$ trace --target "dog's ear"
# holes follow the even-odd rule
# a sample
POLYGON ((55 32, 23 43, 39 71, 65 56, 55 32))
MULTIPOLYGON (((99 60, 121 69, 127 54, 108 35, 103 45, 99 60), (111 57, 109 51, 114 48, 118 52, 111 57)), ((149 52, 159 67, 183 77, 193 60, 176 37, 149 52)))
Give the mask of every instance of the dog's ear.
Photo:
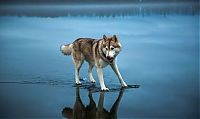
POLYGON ((113 38, 115 42, 118 42, 118 40, 116 36, 117 35, 113 35, 113 38))
POLYGON ((106 35, 103 35, 103 39, 106 40, 107 39, 106 35))

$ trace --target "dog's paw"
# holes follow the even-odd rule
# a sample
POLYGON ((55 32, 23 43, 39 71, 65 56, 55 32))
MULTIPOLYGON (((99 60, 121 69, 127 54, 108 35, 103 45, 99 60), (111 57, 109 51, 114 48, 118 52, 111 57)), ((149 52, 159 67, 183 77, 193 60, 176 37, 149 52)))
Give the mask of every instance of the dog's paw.
POLYGON ((127 88, 129 86, 125 83, 121 85, 123 89, 124 88, 127 88))
POLYGON ((96 83, 96 82, 92 76, 90 78, 91 83, 96 83))
POLYGON ((107 87, 103 88, 102 87, 101 91, 109 91, 109 88, 105 88, 107 87))
POLYGON ((90 82, 92 83, 96 83, 96 81, 94 80, 92 81, 90 82))
POLYGON ((79 81, 79 82, 74 83, 77 85, 79 85, 83 84, 79 81))

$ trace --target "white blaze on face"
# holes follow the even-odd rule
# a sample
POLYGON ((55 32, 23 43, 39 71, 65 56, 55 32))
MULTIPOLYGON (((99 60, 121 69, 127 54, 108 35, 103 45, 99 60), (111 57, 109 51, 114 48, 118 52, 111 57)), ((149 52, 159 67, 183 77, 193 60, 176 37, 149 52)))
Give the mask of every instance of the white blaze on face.
POLYGON ((114 58, 116 54, 116 48, 115 48, 112 46, 110 46, 110 50, 108 51, 107 56, 110 56, 108 57, 114 58))
POLYGON ((109 56, 109 52, 110 51, 106 50, 106 57, 109 56))
POLYGON ((103 51, 107 58, 108 55, 109 57, 109 51, 107 45, 104 49, 103 47, 103 51))
POLYGON ((116 56, 120 51, 120 49, 118 48, 116 48, 112 46, 111 45, 109 49, 107 45, 104 49, 103 47, 103 51, 106 57, 115 58, 116 56))
POLYGON ((115 56, 115 51, 114 50, 111 50, 108 52, 108 56, 112 58, 115 56))

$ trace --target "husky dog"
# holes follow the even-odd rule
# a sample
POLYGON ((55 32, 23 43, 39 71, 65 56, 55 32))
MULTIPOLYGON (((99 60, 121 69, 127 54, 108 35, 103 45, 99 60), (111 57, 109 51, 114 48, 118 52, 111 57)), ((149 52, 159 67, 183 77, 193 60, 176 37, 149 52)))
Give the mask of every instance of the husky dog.
POLYGON ((60 47, 61 52, 65 55, 72 55, 72 58, 75 65, 75 80, 76 84, 81 84, 80 80, 79 79, 79 71, 85 59, 89 63, 89 67, 88 72, 89 78, 92 83, 94 83, 96 82, 93 77, 92 74, 92 70, 95 65, 97 69, 97 72, 101 88, 102 91, 108 91, 109 89, 105 86, 103 77, 103 73, 102 68, 107 67, 105 66, 110 65, 116 74, 117 75, 122 87, 127 87, 127 85, 124 81, 118 69, 118 67, 115 61, 116 56, 118 55, 121 50, 121 45, 116 35, 113 35, 113 37, 107 37, 104 35, 103 34, 103 39, 98 39, 100 40, 89 38, 80 38, 74 41, 73 43, 65 45, 61 45, 61 49, 60 47))

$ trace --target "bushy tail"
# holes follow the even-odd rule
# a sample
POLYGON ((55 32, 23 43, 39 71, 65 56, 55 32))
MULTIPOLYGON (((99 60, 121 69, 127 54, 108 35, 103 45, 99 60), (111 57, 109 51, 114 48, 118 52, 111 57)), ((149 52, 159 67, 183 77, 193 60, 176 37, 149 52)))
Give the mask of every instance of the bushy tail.
POLYGON ((73 44, 69 44, 65 45, 61 45, 60 49, 63 54, 66 55, 71 55, 72 49, 73 44))

